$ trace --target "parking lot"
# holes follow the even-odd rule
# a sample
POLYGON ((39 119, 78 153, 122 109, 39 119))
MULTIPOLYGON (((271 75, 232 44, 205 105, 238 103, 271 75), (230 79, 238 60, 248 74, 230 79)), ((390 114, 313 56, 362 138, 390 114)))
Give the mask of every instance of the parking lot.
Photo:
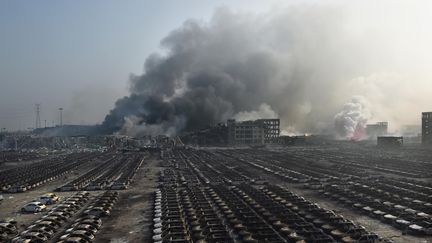
POLYGON ((350 146, 336 148, 330 146, 280 147, 257 149, 244 148, 204 149, 179 148, 151 154, 147 152, 103 152, 57 155, 31 161, 16 162, 0 169, 2 175, 21 172, 29 175, 18 180, 2 176, 3 196, 0 212, 0 220, 16 222, 16 231, 2 239, 7 242, 16 237, 25 238, 31 232, 38 232, 39 242, 60 242, 64 239, 80 239, 84 242, 299 242, 431 242, 431 156, 428 152, 419 148, 408 148, 404 150, 378 150, 374 147, 350 146), (24 213, 20 209, 28 203, 52 191, 59 197, 59 201, 46 207, 42 212, 24 213), (14 186, 23 186, 26 190, 22 192, 8 190, 14 186), (32 171, 43 171, 38 174, 32 171))
POLYGON ((1 169, 2 193, 3 198, 0 210, 0 221, 9 226, 14 230, 0 228, 2 237, 0 242, 20 242, 25 239, 34 240, 28 242, 59 242, 63 240, 75 240, 79 239, 83 242, 89 242, 94 240, 104 221, 111 216, 111 211, 117 206, 117 202, 121 192, 127 189, 134 180, 135 174, 139 173, 142 178, 146 173, 145 169, 140 170, 141 166, 151 161, 146 154, 140 153, 129 154, 125 153, 85 153, 81 154, 74 154, 60 155, 56 158, 51 157, 39 160, 17 162, 1 169), (40 201, 48 195, 55 195, 59 200, 50 202, 40 208, 27 206, 33 205, 32 201, 40 201), (64 190, 64 185, 80 185, 68 190, 64 190), (22 190, 9 190, 13 187, 22 188, 22 190), (23 175, 18 178, 10 176, 16 174, 23 175), (96 171, 90 177, 89 172, 96 171), (100 187, 90 187, 96 184, 100 187), (81 200, 82 195, 86 196, 81 200))
POLYGON ((416 158, 409 151, 385 151, 370 147, 353 148, 348 146, 342 149, 329 146, 264 149, 243 149, 179 150, 165 154, 164 164, 167 169, 161 174, 162 185, 155 195, 154 222, 153 238, 156 242, 167 239, 200 240, 226 242, 246 241, 251 242, 292 242, 296 241, 315 242, 429 242, 431 238, 431 209, 430 158, 427 151, 415 149, 416 158), (182 215, 183 210, 191 213, 182 215))

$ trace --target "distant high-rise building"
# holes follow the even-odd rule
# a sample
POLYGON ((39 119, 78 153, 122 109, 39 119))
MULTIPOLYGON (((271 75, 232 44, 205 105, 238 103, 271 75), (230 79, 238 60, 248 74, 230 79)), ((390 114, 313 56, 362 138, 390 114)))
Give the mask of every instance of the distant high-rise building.
POLYGON ((432 112, 423 112, 422 115, 422 144, 427 144, 432 145, 432 112))

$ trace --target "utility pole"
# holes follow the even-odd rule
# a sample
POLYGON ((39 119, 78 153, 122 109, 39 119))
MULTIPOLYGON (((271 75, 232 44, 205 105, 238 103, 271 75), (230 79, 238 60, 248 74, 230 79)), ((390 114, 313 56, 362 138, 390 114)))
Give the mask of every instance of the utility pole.
POLYGON ((35 129, 40 128, 41 128, 40 112, 41 104, 35 104, 36 116, 35 129))
POLYGON ((59 108, 60 114, 60 126, 64 125, 63 124, 62 118, 62 114, 63 108, 59 108))

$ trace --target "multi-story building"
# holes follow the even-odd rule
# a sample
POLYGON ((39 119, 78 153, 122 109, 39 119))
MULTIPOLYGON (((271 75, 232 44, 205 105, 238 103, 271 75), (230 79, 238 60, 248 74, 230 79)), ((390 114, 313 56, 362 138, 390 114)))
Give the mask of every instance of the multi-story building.
POLYGON ((228 140, 230 144, 267 144, 272 143, 276 141, 280 134, 280 119, 261 119, 253 121, 247 121, 237 122, 233 119, 227 120, 228 132, 228 140))
POLYGON ((422 144, 425 144, 432 145, 432 112, 423 112, 422 115, 422 144))
POLYGON ((370 139, 375 139, 380 136, 384 136, 387 135, 388 131, 388 122, 378 122, 375 124, 368 124, 366 127, 366 134, 369 138, 370 139))

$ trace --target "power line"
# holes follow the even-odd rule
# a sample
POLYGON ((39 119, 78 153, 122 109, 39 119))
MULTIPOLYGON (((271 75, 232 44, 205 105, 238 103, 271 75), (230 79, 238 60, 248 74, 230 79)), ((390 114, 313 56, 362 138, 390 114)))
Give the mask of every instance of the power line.
POLYGON ((41 128, 41 124, 40 113, 41 104, 35 104, 36 112, 36 119, 35 126, 36 130, 37 128, 41 128))
POLYGON ((59 108, 60 114, 60 126, 64 125, 63 124, 63 120, 62 115, 63 108, 59 108))

